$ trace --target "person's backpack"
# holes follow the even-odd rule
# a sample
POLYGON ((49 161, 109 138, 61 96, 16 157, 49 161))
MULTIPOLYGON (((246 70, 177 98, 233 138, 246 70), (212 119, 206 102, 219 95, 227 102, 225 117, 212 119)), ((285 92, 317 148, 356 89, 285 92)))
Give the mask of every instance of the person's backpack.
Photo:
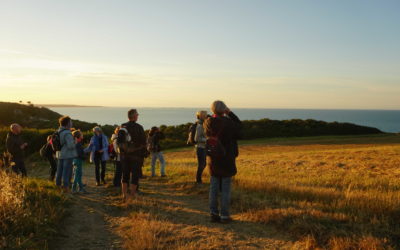
POLYGON ((54 132, 51 136, 50 143, 53 150, 53 151, 58 152, 56 151, 61 151, 62 146, 61 143, 60 133, 61 132, 58 131, 54 132))
POLYGON ((116 159, 117 155, 116 151, 115 150, 114 146, 111 142, 111 144, 109 144, 108 149, 108 151, 110 159, 116 159))
POLYGON ((225 148, 222 144, 218 137, 218 136, 214 137, 211 137, 207 138, 206 143, 206 154, 211 157, 214 158, 221 158, 226 156, 226 152, 225 148))
POLYGON ((61 150, 63 146, 61 143, 61 139, 60 135, 64 130, 68 130, 69 129, 64 129, 60 131, 56 131, 51 135, 50 144, 54 152, 61 151, 61 150))
POLYGON ((155 140, 154 139, 154 135, 152 136, 148 136, 147 141, 147 151, 150 152, 155 152, 156 150, 155 140))
POLYGON ((41 157, 44 158, 46 158, 48 154, 48 151, 49 143, 45 143, 47 144, 44 144, 41 148, 39 152, 41 157))
POLYGON ((195 138, 197 127, 197 122, 193 124, 192 124, 189 129, 187 144, 188 145, 195 145, 196 143, 195 138))

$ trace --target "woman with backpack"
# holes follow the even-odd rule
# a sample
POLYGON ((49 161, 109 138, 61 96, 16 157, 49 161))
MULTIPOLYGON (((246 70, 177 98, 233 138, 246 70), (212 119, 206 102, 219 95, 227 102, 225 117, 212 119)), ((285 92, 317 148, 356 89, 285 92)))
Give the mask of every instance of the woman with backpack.
POLYGON ((209 158, 209 166, 211 178, 210 183, 209 203, 212 222, 228 223, 232 221, 229 211, 231 190, 232 177, 237 174, 236 162, 236 158, 239 154, 237 142, 240 136, 241 122, 237 116, 221 101, 216 101, 210 106, 214 116, 208 118, 204 123, 204 129, 207 137, 206 148, 207 154, 209 158), (221 193, 220 212, 218 208, 218 194, 221 193))
POLYGON ((50 181, 54 181, 57 169, 57 163, 55 157, 56 152, 53 149, 51 145, 51 141, 52 137, 50 134, 47 138, 47 140, 46 144, 44 144, 40 150, 40 155, 48 161, 50 165, 49 174, 49 179, 50 181))
POLYGON ((162 151, 161 152, 160 140, 162 140, 165 138, 164 134, 160 131, 158 127, 152 127, 150 131, 149 132, 147 143, 147 150, 150 152, 151 156, 151 167, 152 177, 155 177, 155 167, 157 159, 159 160, 161 166, 160 167, 161 177, 166 177, 165 169, 165 165, 166 165, 164 157, 162 151))
POLYGON ((106 184, 105 178, 106 166, 106 162, 109 158, 108 149, 109 145, 107 136, 103 134, 101 127, 96 126, 93 130, 94 135, 92 137, 90 141, 89 146, 85 149, 85 153, 90 152, 90 161, 95 164, 96 186, 100 186, 102 184, 106 184))
POLYGON ((197 172, 196 177, 196 183, 201 185, 202 181, 202 174, 206 166, 206 138, 205 133, 203 128, 203 124, 207 117, 208 116, 207 111, 198 111, 196 115, 198 120, 197 122, 194 139, 195 143, 196 153, 198 164, 197 172))
POLYGON ((62 186, 64 192, 69 193, 70 182, 72 171, 73 159, 77 157, 75 141, 71 132, 72 125, 72 121, 70 117, 64 116, 59 119, 60 127, 52 139, 52 143, 53 147, 57 148, 56 156, 58 160, 57 170, 56 177, 56 185, 60 187, 62 186))

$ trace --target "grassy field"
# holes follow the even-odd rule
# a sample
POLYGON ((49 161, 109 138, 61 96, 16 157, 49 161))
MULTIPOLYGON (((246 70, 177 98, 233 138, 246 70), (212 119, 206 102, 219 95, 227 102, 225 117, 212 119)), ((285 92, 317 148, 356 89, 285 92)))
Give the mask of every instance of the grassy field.
MULTIPOLYGON (((394 135, 384 136, 333 137, 280 139, 272 139, 247 142, 242 143, 240 156, 237 161, 238 173, 234 180, 234 187, 232 203, 234 219, 243 222, 253 222, 268 226, 272 226, 281 233, 293 239, 293 248, 368 249, 400 248, 400 162, 400 136, 394 135)), ((199 188, 193 185, 196 168, 194 152, 184 150, 167 153, 169 180, 179 190, 195 193, 204 198, 207 196, 207 186, 199 188)))
MULTIPOLYGON (((89 249, 164 249, 364 249, 400 249, 400 137, 400 135, 321 137, 277 138, 241 142, 240 155, 237 161, 238 173, 234 178, 232 205, 232 214, 235 222, 229 225, 209 223, 208 212, 208 170, 204 176, 205 185, 194 185, 197 164, 193 148, 183 148, 166 152, 168 178, 148 178, 141 181, 141 190, 146 194, 129 204, 122 204, 119 190, 110 185, 95 187, 94 170, 92 164, 86 164, 84 170, 84 183, 88 184, 88 194, 65 198, 50 182, 43 180, 47 175, 47 167, 42 163, 35 163, 32 157, 28 163, 28 173, 43 179, 33 178, 23 179, 7 176, 0 172, 0 248, 41 249, 72 249, 72 245, 89 249), (72 206, 66 206, 70 199, 72 206), (70 215, 64 220, 66 214, 70 215)), ((109 163, 107 178, 111 184, 113 166, 109 163)), ((145 165, 145 175, 150 175, 149 161, 145 165)))

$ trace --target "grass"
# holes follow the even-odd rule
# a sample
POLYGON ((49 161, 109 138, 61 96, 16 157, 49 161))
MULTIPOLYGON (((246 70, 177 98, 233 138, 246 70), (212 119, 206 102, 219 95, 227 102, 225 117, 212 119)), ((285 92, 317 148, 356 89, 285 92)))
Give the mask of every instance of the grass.
MULTIPOLYGON (((266 142, 262 140, 252 144, 244 143, 241 147, 241 154, 237 161, 238 173, 234 180, 232 207, 235 219, 273 226, 284 234, 290 234, 295 242, 295 248, 357 249, 377 249, 400 248, 400 228, 398 222, 400 218, 400 151, 399 136, 395 135, 382 136, 334 137, 285 139, 279 142, 268 140, 269 145, 261 144, 266 142)), ((171 182, 191 192, 197 192, 206 197, 207 187, 202 190, 188 188, 194 180, 196 168, 195 156, 189 151, 178 151, 165 154, 168 161, 168 171, 171 182)))
POLYGON ((65 209, 66 201, 54 185, 47 181, 34 178, 23 178, 4 172, 6 171, 0 170, 0 231, 0 248, 15 249, 47 249, 48 245, 48 239, 55 235, 58 224, 65 215, 65 209))

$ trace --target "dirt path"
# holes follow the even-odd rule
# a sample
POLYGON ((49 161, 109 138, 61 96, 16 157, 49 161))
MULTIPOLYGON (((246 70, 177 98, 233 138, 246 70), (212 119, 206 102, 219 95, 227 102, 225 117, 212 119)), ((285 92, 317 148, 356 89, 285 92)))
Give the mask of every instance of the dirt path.
MULTIPOLYGON (((131 219, 130 214, 134 213, 151 211, 149 221, 162 218, 162 224, 169 224, 173 234, 163 236, 154 248, 176 248, 177 244, 172 242, 177 238, 192 248, 203 249, 289 249, 292 245, 291 240, 287 237, 281 235, 271 227, 255 223, 243 221, 236 219, 234 223, 226 225, 218 224, 209 222, 207 195, 204 188, 196 194, 195 186, 191 185, 180 187, 168 183, 168 179, 156 178, 148 178, 141 181, 141 189, 144 194, 141 198, 128 205, 121 203, 118 189, 110 187, 95 187, 93 168, 86 168, 84 172, 84 180, 87 184, 88 194, 71 195, 72 203, 68 210, 69 214, 64 221, 60 235, 50 245, 49 249, 82 249, 121 249, 125 247, 132 249, 140 249, 135 243, 136 237, 127 229, 137 227, 139 222, 131 219), (122 242, 127 240, 133 244, 123 246, 122 242), (121 234, 121 229, 127 231, 121 234)), ((150 235, 155 235, 160 233, 154 232, 146 232, 150 235)), ((145 228, 143 230, 151 231, 153 229, 145 228)))
POLYGON ((111 187, 107 187, 103 186, 99 187, 95 187, 95 180, 93 168, 85 168, 83 182, 87 184, 87 194, 75 194, 71 195, 71 204, 68 209, 68 214, 61 227, 60 237, 56 238, 50 245, 50 249, 64 250, 71 249, 77 250, 94 249, 120 249, 121 239, 113 233, 112 224, 108 221, 123 214, 119 209, 112 204, 117 197, 110 192, 111 187))

